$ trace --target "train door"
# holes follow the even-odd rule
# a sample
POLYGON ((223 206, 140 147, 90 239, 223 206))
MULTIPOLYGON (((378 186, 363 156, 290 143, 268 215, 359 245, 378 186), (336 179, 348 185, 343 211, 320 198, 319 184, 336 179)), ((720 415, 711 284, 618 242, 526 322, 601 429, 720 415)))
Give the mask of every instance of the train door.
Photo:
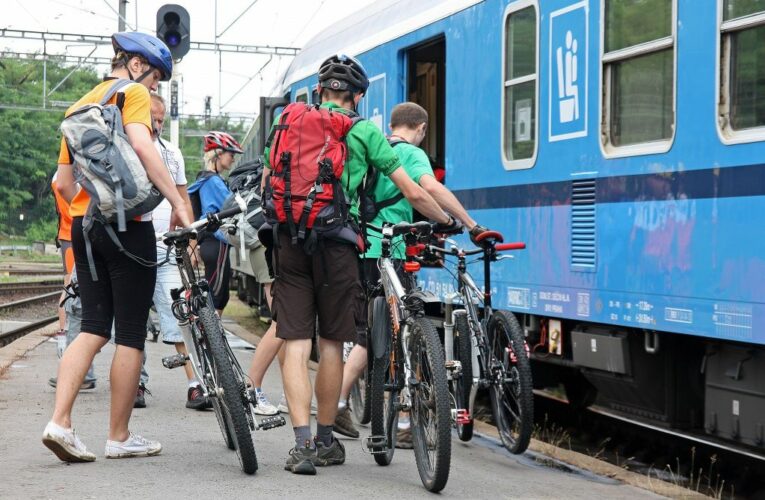
MULTIPOLYGON (((408 72, 407 85, 407 99, 420 105, 428 112, 429 120, 427 135, 420 146, 430 157, 435 164, 434 168, 442 168, 445 164, 445 106, 446 100, 445 83, 445 62, 446 42, 445 37, 441 36, 435 39, 431 39, 408 50, 407 55, 408 72)), ((444 177, 437 175, 442 182, 444 177)))

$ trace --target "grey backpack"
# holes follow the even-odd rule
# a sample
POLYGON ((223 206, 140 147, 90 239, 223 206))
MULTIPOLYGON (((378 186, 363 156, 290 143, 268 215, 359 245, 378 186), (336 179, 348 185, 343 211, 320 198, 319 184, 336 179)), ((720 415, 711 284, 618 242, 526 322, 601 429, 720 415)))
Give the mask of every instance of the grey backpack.
POLYGON ((103 223, 115 244, 122 248, 109 223, 117 222, 119 231, 126 231, 126 221, 152 211, 164 198, 150 180, 139 158, 130 144, 123 128, 121 106, 107 103, 112 97, 133 81, 118 78, 98 104, 85 104, 65 118, 60 127, 73 162, 75 179, 89 195, 91 200, 83 221, 83 229, 92 277, 97 280, 90 244, 89 232, 95 220, 103 223))

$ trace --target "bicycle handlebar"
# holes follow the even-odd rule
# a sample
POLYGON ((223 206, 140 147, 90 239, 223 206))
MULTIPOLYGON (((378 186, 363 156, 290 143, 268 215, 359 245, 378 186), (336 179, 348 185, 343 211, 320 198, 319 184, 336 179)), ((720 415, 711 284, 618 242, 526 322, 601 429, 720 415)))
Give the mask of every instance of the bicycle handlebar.
POLYGON ((427 235, 433 232, 434 224, 426 221, 421 221, 414 223, 407 223, 403 222, 392 225, 385 224, 381 227, 366 222, 366 226, 384 235, 388 233, 388 235, 393 236, 411 233, 416 233, 422 235, 427 235))
POLYGON ((196 234, 198 229, 204 228, 211 224, 220 224, 222 220, 240 213, 246 210, 246 204, 238 193, 235 197, 238 205, 216 213, 207 213, 206 217, 192 223, 188 227, 168 232, 163 235, 159 238, 167 245, 169 245, 176 240, 189 235, 196 234))
MULTIPOLYGON (((491 246, 481 247, 477 247, 470 250, 466 250, 460 249, 454 246, 448 249, 432 245, 427 245, 427 250, 436 253, 447 255, 453 255, 457 256, 461 253, 466 256, 482 253, 491 248, 491 246)), ((526 248, 526 244, 522 242, 513 242, 509 243, 496 244, 492 247, 497 251, 521 250, 526 248)))

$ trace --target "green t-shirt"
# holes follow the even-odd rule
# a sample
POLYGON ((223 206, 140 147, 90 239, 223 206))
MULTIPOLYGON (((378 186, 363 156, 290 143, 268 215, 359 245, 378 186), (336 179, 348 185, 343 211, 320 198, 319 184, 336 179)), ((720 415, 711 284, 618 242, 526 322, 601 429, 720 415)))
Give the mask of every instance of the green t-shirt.
MULTIPOLYGON (((363 120, 352 127, 346 137, 346 142, 348 149, 348 157, 345 164, 341 182, 344 190, 352 201, 351 213, 354 218, 358 219, 359 208, 358 189, 367 171, 368 165, 372 166, 382 173, 385 180, 394 171, 401 166, 399 159, 380 130, 371 121, 363 120)), ((320 107, 350 115, 350 111, 334 103, 326 102, 320 107)), ((270 169, 269 157, 271 149, 267 147, 264 151, 266 167, 270 169)), ((277 124, 280 117, 277 115, 272 126, 277 124)))
MULTIPOLYGON (((407 143, 399 143, 394 149, 400 160, 402 165, 406 172, 413 181, 419 184, 421 177, 425 175, 434 176, 428 157, 422 149, 407 143)), ((377 226, 381 226, 383 222, 395 223, 402 222, 413 222, 413 208, 405 198, 392 205, 381 210, 371 223, 377 226)), ((380 176, 374 190, 374 199, 380 201, 391 199, 401 192, 388 177, 380 176)), ((364 254, 364 258, 379 258, 382 252, 381 243, 381 235, 375 231, 368 229, 368 237, 370 244, 368 251, 364 254)), ((392 243, 392 257, 400 259, 405 258, 405 247, 401 236, 397 236, 392 243)))

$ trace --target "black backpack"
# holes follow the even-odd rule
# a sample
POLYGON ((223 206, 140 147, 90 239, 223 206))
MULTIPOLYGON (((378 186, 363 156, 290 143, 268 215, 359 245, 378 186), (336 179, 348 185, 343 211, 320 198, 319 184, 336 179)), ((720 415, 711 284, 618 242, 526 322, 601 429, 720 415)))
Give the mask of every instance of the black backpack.
MULTIPOLYGON (((380 175, 380 172, 370 166, 360 188, 360 216, 364 222, 372 222, 381 210, 393 205, 405 197, 399 190, 397 195, 387 199, 378 201, 374 199, 374 191, 380 175)), ((399 139, 394 140, 388 139, 390 146, 394 148, 398 145, 407 142, 399 139)))

